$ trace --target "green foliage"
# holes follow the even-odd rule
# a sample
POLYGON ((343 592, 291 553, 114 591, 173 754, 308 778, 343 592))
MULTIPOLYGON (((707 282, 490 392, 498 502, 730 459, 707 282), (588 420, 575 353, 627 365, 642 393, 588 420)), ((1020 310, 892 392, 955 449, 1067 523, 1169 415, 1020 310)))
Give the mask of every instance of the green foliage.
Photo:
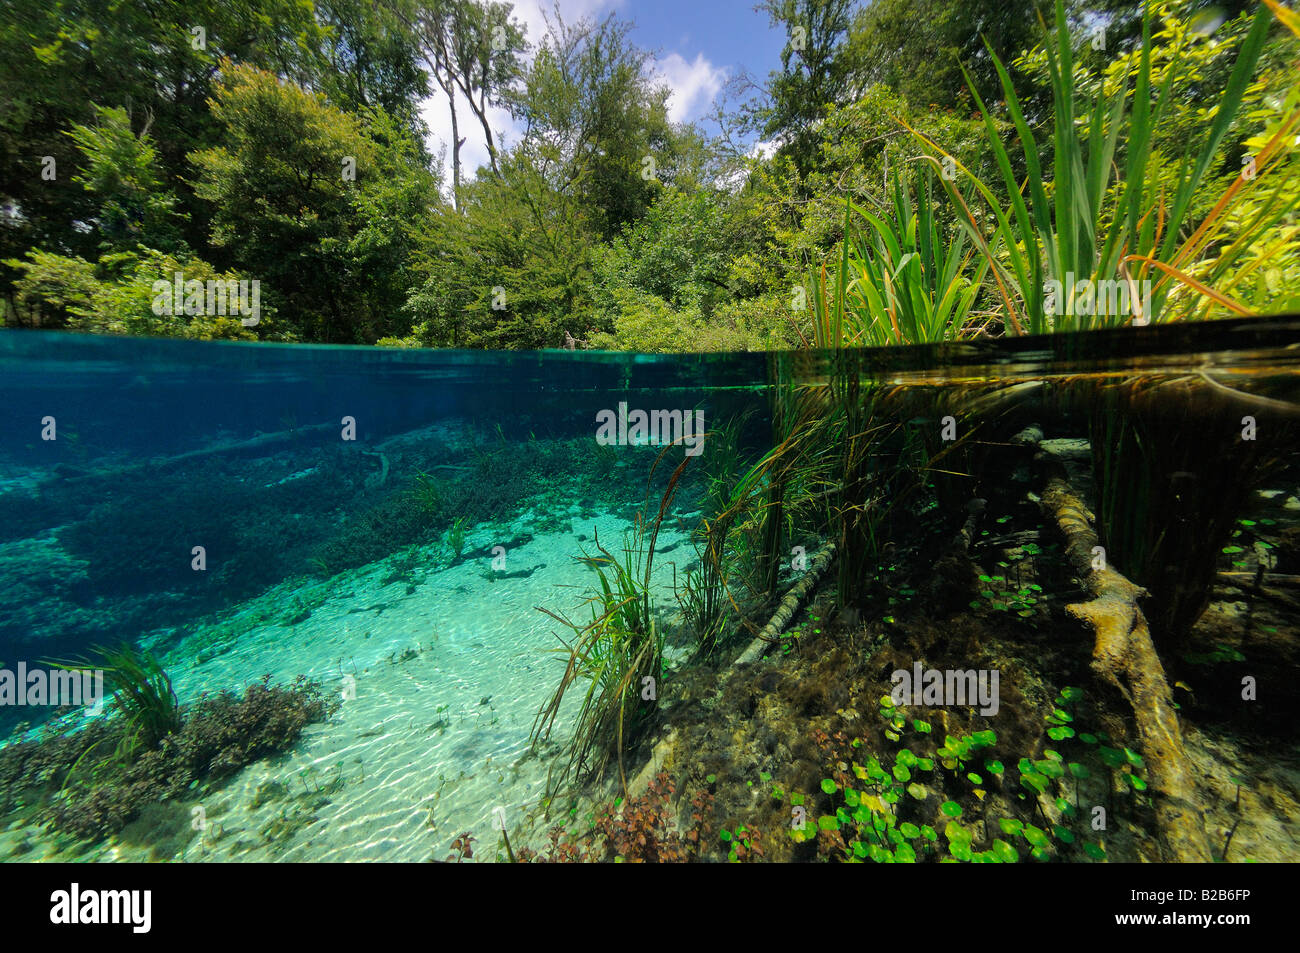
POLYGON ((126 742, 131 751, 138 747, 157 749, 165 737, 180 729, 181 719, 178 700, 169 677, 155 657, 149 652, 140 653, 127 643, 115 649, 100 649, 96 667, 103 668, 112 685, 115 705, 127 723, 126 742))
POLYGON ((393 321, 406 284, 395 278, 415 237, 399 220, 431 204, 436 194, 434 178, 408 161, 415 151, 398 125, 375 109, 365 117, 342 112, 317 95, 246 65, 228 68, 212 103, 212 115, 220 126, 219 145, 193 153, 196 195, 212 203, 212 240, 245 269, 264 278, 303 332, 320 341, 370 342, 397 328, 393 321))
POLYGON ((157 151, 151 136, 145 131, 137 137, 133 132, 128 114, 124 109, 95 106, 96 126, 74 124, 68 133, 85 159, 85 166, 73 178, 73 182, 80 184, 100 202, 97 227, 106 250, 131 250, 140 245, 162 250, 176 249, 181 242, 173 210, 176 200, 173 194, 164 188, 159 174, 157 151))
POLYGON ((1190 217, 1202 188, 1216 186, 1210 175, 1250 84, 1269 26, 1270 14, 1262 8, 1245 38, 1205 135, 1168 143, 1154 138, 1170 102, 1176 71, 1170 68, 1162 79, 1154 70, 1150 7, 1132 74, 1122 72, 1117 87, 1098 86, 1081 113, 1076 113, 1075 58, 1062 0, 1057 0, 1055 41, 1045 46, 1054 113, 1050 179, 1038 161, 1044 147, 1036 141, 1009 74, 998 57, 992 57, 1028 170, 1025 201, 1012 162, 982 97, 976 97, 1011 205, 1004 209, 996 193, 977 176, 969 175, 997 221, 992 238, 953 184, 943 182, 963 227, 994 266, 1008 331, 1030 333, 1202 316, 1214 305, 1245 313, 1214 286, 1231 284, 1249 240, 1264 235, 1284 218, 1298 198, 1275 190, 1267 174, 1300 116, 1300 109, 1285 117, 1258 156, 1252 176, 1239 175, 1203 219, 1190 217), (1235 194, 1244 197, 1266 188, 1273 197, 1265 211, 1212 259, 1206 254, 1224 228, 1225 212, 1235 194), (1167 161, 1180 168, 1171 190, 1158 172, 1167 161), (1102 295, 1105 288, 1123 289, 1126 294, 1102 295), (1128 111, 1130 77, 1133 81, 1132 110, 1128 111))
MULTIPOLYGON (((136 251, 108 252, 96 263, 36 250, 29 251, 25 260, 5 262, 22 274, 15 284, 15 302, 19 310, 34 316, 33 323, 87 332, 209 339, 256 339, 256 332, 242 324, 241 316, 229 303, 226 315, 204 313, 187 314, 184 304, 173 304, 170 292, 165 300, 169 307, 154 309, 160 300, 155 283, 162 282, 170 290, 178 273, 185 281, 220 282, 229 290, 248 277, 234 272, 219 273, 208 263, 192 258, 180 258, 141 246, 136 251)), ((259 325, 266 338, 281 337, 273 308, 260 304, 259 325)))
POLYGON ((866 7, 849 41, 868 79, 888 85, 917 106, 958 104, 968 108, 970 100, 961 65, 969 69, 977 93, 986 99, 998 96, 999 84, 989 53, 1006 61, 1034 43, 1037 36, 1040 14, 1048 5, 1038 0, 877 0, 866 7))
POLYGON ((1240 16, 1208 32, 1195 0, 1154 0, 1145 19, 1113 0, 1059 5, 1057 30, 1037 47, 1042 0, 766 0, 759 9, 787 38, 763 92, 720 115, 720 137, 669 119, 669 93, 623 19, 550 21, 530 54, 510 5, 490 0, 224 0, 124 9, 71 0, 17 0, 0 31, 0 205, 13 209, 0 232, 0 293, 4 323, 99 332, 474 348, 588 347, 670 352, 793 347, 847 294, 862 344, 944 339, 964 334, 1101 326, 1131 319, 1130 308, 1107 305, 1091 316, 1063 288, 1049 307, 1048 279, 1151 283, 1152 321, 1285 309, 1300 305, 1300 165, 1293 145, 1300 114, 1295 37, 1240 16), (175 263, 199 273, 261 280, 265 320, 254 330, 199 314, 159 321, 141 309, 155 273, 175 263), (428 154, 420 106, 432 92, 454 111, 448 196, 440 194, 442 158, 428 154), (932 175, 914 176, 916 140, 941 171, 949 156, 979 199, 942 177, 950 202, 932 202, 932 175), (512 144, 499 142, 491 110, 506 109, 522 136, 512 144), (472 136, 487 148, 485 168, 466 170, 461 145, 472 136), (806 278, 830 256, 829 274, 810 303, 806 278), (1106 23, 1104 52, 1079 32, 1106 23))
POLYGON ((1030 619, 1038 614, 1036 608, 1040 602, 1046 600, 1041 586, 1035 583, 1018 586, 1011 584, 1005 576, 981 574, 978 579, 983 588, 979 591, 980 599, 971 601, 970 606, 977 609, 986 603, 992 609, 1005 612, 1014 612, 1019 618, 1030 619))
POLYGON ((457 561, 461 558, 465 542, 465 528, 466 520, 462 517, 457 517, 448 531, 448 542, 457 561))
POLYGON ((958 337, 972 322, 972 309, 989 262, 968 251, 962 234, 951 235, 934 213, 933 176, 927 171, 915 197, 906 171, 897 174, 893 182, 893 204, 886 218, 846 200, 843 241, 840 262, 828 280, 825 270, 813 280, 812 295, 814 346, 828 348, 934 343, 958 337), (865 221, 866 230, 854 229, 855 218, 865 221))
POLYGON ((0 748, 0 804, 37 804, 40 821, 54 830, 94 841, 119 831, 154 803, 192 797, 197 787, 225 779, 247 764, 290 747, 308 724, 326 718, 336 705, 317 684, 301 678, 286 686, 269 684, 269 675, 240 694, 228 691, 207 694, 178 714, 165 674, 150 655, 124 649, 106 653, 106 664, 117 666, 111 675, 118 683, 116 715, 91 721, 84 729, 0 748), (146 729, 160 733, 155 747, 144 745, 146 729))
POLYGON ((786 139, 781 151, 791 156, 802 174, 810 169, 816 141, 815 127, 827 107, 850 100, 853 95, 854 58, 846 43, 854 15, 855 0, 766 0, 760 8, 768 13, 772 25, 780 28, 788 40, 781 53, 781 71, 773 71, 770 80, 771 104, 760 111, 765 137, 786 139))
MULTIPOLYGON (((797 843, 816 841, 820 855, 850 862, 914 862, 920 860, 1013 863, 1025 858, 1044 861, 1078 850, 1092 859, 1105 859, 1105 847, 1093 841, 1078 808, 1078 784, 1092 775, 1083 760, 1067 762, 1059 752, 1045 747, 1039 760, 1021 756, 1017 763, 1018 799, 1025 804, 1025 816, 993 818, 987 804, 991 786, 1008 796, 1016 790, 1003 762, 990 756, 1000 743, 994 730, 981 730, 959 737, 948 735, 930 758, 913 751, 904 737, 910 726, 918 732, 910 743, 922 751, 930 742, 929 724, 912 718, 886 694, 879 701, 885 739, 895 747, 894 753, 864 754, 865 740, 816 730, 812 738, 826 763, 837 766, 819 785, 828 812, 818 815, 815 824, 792 825, 789 836, 797 843), (1075 798, 1054 797, 1052 814, 1045 810, 1043 800, 1052 801, 1057 787, 1073 785, 1075 798), (959 787, 968 793, 956 798, 943 796, 959 787), (984 772, 968 770, 973 763, 984 772)), ((1129 749, 1109 748, 1093 735, 1080 735, 1078 741, 1100 746, 1100 760, 1125 777, 1126 787, 1141 793, 1147 785, 1137 772, 1142 766, 1142 757, 1129 749)), ((1069 686, 1059 693, 1048 725, 1056 727, 1074 719, 1083 691, 1069 686)), ((803 805, 804 796, 794 794, 790 804, 803 805)), ((1080 753, 1081 759, 1094 760, 1092 753, 1080 753)))
POLYGON ((597 573, 598 591, 586 601, 591 607, 591 621, 583 624, 546 609, 541 610, 574 633, 574 643, 558 651, 568 655, 565 672, 549 702, 540 710, 532 728, 531 741, 534 746, 549 737, 561 705, 570 688, 579 680, 587 682, 568 750, 567 762, 553 783, 560 786, 572 776, 601 775, 612 758, 617 762, 623 790, 627 790, 623 759, 625 747, 638 738, 653 712, 653 704, 644 693, 648 685, 657 686, 662 679, 663 640, 653 614, 649 585, 655 539, 662 514, 675 489, 675 481, 666 494, 657 519, 649 525, 640 522, 625 542, 621 559, 594 541, 599 556, 584 560, 597 573))

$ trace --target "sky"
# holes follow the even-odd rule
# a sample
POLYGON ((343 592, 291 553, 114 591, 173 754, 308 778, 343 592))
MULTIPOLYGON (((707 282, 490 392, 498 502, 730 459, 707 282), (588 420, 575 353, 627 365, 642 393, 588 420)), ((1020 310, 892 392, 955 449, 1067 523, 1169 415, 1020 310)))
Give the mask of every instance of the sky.
MULTIPOLYGON (((672 121, 687 122, 702 120, 728 79, 744 71, 761 80, 777 67, 785 36, 769 24, 768 14, 754 10, 756 0, 557 0, 514 0, 514 17, 522 23, 533 45, 546 32, 542 10, 551 11, 556 5, 567 24, 587 16, 600 20, 612 12, 634 24, 630 38, 653 55, 653 72, 670 88, 669 113, 672 121)), ((446 98, 440 92, 423 103, 423 115, 430 129, 430 147, 437 154, 446 144, 450 179, 450 114, 446 98)), ((467 139, 462 149, 462 164, 469 174, 488 159, 482 131, 463 101, 457 108, 461 136, 467 139)), ((517 141, 517 127, 505 110, 492 110, 491 123, 507 146, 517 141)), ((717 130, 704 122, 700 122, 707 134, 717 130)))

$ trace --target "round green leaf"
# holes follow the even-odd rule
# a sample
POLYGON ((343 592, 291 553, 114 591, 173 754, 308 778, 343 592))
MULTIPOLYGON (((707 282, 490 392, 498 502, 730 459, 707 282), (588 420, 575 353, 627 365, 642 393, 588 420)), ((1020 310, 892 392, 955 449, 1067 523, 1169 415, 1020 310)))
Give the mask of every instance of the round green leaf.
POLYGON ((1018 861, 1019 857, 1018 853, 1014 847, 1006 841, 999 839, 995 839, 992 844, 991 849, 991 853, 995 855, 999 861, 1007 863, 1013 863, 1018 861))

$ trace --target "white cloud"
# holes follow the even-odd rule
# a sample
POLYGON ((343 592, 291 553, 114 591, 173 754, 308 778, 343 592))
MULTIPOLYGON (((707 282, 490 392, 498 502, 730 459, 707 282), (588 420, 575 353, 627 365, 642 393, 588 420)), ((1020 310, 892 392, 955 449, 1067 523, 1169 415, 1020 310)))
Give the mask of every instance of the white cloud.
POLYGON ((697 53, 694 61, 689 62, 678 53, 672 53, 655 63, 654 70, 657 77, 669 87, 668 116, 674 122, 682 122, 698 117, 701 111, 711 103, 726 81, 727 75, 725 68, 716 67, 701 53, 697 53))
POLYGON ((554 12, 557 7, 561 16, 566 24, 573 24, 585 17, 596 18, 624 5, 624 0, 560 0, 554 3, 543 0, 512 0, 514 5, 513 16, 525 26, 528 42, 535 47, 546 32, 546 15, 554 21, 554 12))

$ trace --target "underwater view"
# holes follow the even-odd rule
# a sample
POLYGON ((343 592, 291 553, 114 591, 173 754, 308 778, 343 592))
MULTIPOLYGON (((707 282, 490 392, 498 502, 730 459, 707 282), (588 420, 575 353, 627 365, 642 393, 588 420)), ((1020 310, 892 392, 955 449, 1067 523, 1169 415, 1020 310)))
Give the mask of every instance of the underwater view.
POLYGON ((1300 755, 1294 734, 1300 557, 1300 319, 1270 318, 892 349, 693 356, 427 351, 134 340, 38 333, 0 335, 0 574, 5 746, 0 751, 0 855, 10 860, 477 860, 808 861, 846 859, 1291 861, 1300 858, 1300 755))

